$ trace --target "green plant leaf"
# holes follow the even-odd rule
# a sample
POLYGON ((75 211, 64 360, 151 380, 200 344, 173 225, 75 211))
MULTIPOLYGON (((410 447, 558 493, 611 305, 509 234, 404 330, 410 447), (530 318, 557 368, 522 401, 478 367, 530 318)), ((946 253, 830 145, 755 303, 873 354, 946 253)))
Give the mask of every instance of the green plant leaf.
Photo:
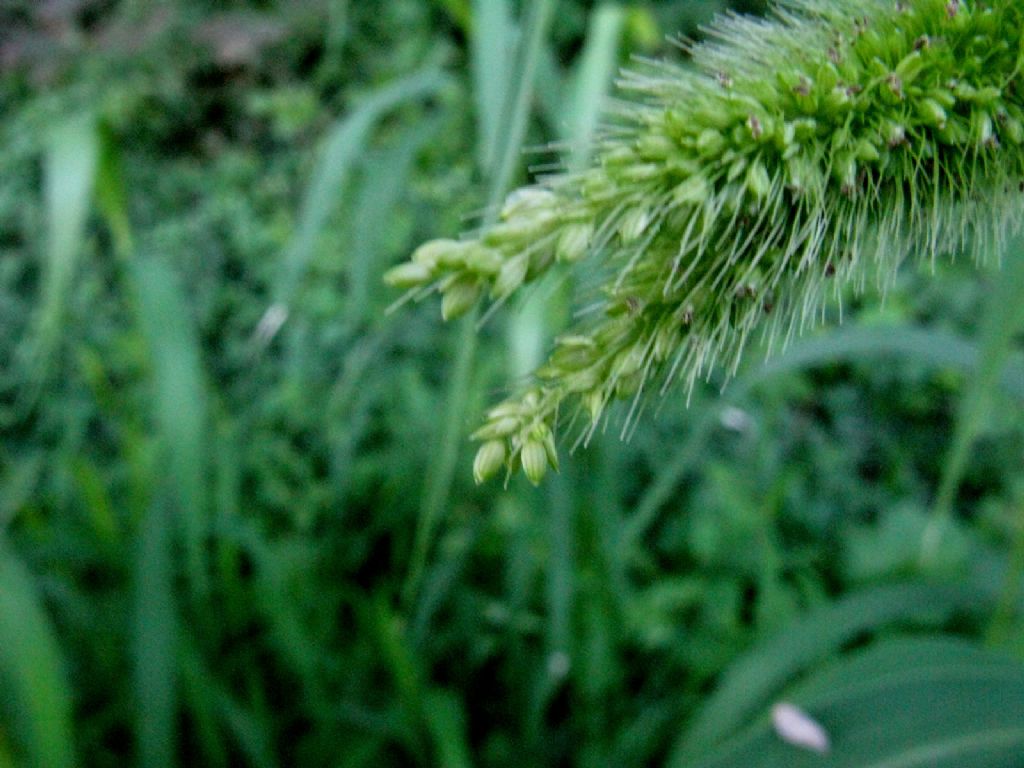
POLYGON ((99 132, 100 144, 95 192, 97 209, 110 231, 116 256, 126 260, 134 250, 132 229, 128 211, 127 192, 121 149, 112 130, 106 126, 101 126, 99 132))
POLYGON ((439 71, 428 69, 374 91, 350 114, 336 122, 327 138, 315 173, 310 183, 301 207, 298 226, 284 253, 280 277, 275 287, 275 303, 263 317, 258 334, 264 342, 273 337, 287 316, 288 307, 312 258, 317 239, 331 213, 340 201, 347 188, 349 176, 364 150, 373 127, 389 111, 406 102, 436 94, 446 81, 439 71))
POLYGON ((90 209, 100 150, 99 138, 94 116, 87 114, 70 118, 53 131, 48 143, 44 159, 44 181, 48 231, 47 256, 43 278, 39 335, 40 364, 47 367, 60 332, 67 306, 69 293, 83 245, 87 220, 90 209))
POLYGON ((177 706, 177 618, 174 595, 174 569, 171 551, 173 544, 173 520, 167 494, 160 492, 151 504, 142 521, 138 539, 135 568, 134 667, 137 714, 135 723, 138 742, 139 765, 154 768, 174 765, 174 745, 176 741, 175 717, 177 706))
MULTIPOLYGON (((455 361, 446 399, 446 414, 440 435, 439 444, 425 482, 424 499, 416 531, 410 568, 403 589, 403 599, 410 600, 418 589, 436 527, 449 498, 463 432, 464 416, 470 393, 471 378, 477 347, 476 312, 462 320, 457 341, 455 361)), ((498 204, 510 186, 527 129, 538 61, 553 18, 556 3, 552 0, 539 0, 529 6, 517 59, 516 74, 506 98, 503 123, 505 129, 498 139, 496 168, 490 178, 488 215, 496 216, 498 204)))
POLYGON ((206 394, 202 378, 199 341, 181 283, 168 265, 158 258, 145 258, 133 263, 131 272, 137 297, 139 326, 147 345, 150 358, 154 394, 153 415, 161 440, 162 460, 166 462, 167 473, 174 515, 180 522, 184 535, 187 568, 193 589, 205 593, 207 578, 203 549, 208 526, 208 509, 206 468, 208 461, 206 438, 207 411, 206 394))
POLYGON ((1024 749, 1024 666, 1015 660, 981 650, 965 642, 944 638, 900 638, 882 642, 855 654, 811 678, 805 685, 788 693, 787 700, 795 702, 828 732, 832 748, 826 756, 808 752, 783 742, 770 728, 767 717, 708 759, 694 763, 702 768, 753 768, 815 766, 825 768, 985 768, 1014 765, 1024 749))
POLYGON ((488 210, 493 214, 512 183, 527 131, 538 66, 544 46, 554 15, 556 4, 555 0, 538 0, 528 6, 516 58, 515 75, 508 89, 502 114, 502 126, 505 130, 499 132, 496 148, 497 155, 490 181, 490 190, 488 210))
POLYGON ((457 695, 448 691, 434 690, 428 692, 425 712, 426 726, 432 736, 438 755, 438 764, 450 768, 468 768, 472 765, 469 747, 466 741, 466 718, 463 706, 457 695))
POLYGON ((41 604, 29 573, 8 545, 0 538, 0 688, 3 692, 0 714, 12 716, 11 729, 19 738, 32 768, 70 768, 75 765, 71 720, 71 696, 63 666, 63 660, 49 620, 41 604))
MULTIPOLYGON (((956 428, 939 487, 930 529, 922 544, 921 559, 926 563, 935 556, 943 529, 947 528, 952 515, 955 496, 969 461, 971 447, 983 430, 985 418, 996 391, 1001 373, 1006 369, 1015 338, 1024 327, 1024 247, 1024 238, 1018 237, 1006 248, 1004 268, 982 317, 979 335, 980 354, 977 372, 971 380, 960 404, 956 428)), ((1024 377, 1017 371, 1016 381, 1024 385, 1024 377)))
POLYGON ((515 30, 510 7, 506 0, 474 0, 472 22, 472 69, 478 128, 477 149, 478 164, 485 173, 493 172, 497 159, 498 143, 507 96, 510 85, 514 50, 515 30))
POLYGON ((804 617, 785 630, 769 638, 753 648, 733 664, 673 747, 668 765, 675 768, 691 765, 747 722, 764 703, 779 693, 794 677, 837 652, 858 636, 896 621, 941 623, 957 611, 985 604, 986 600, 977 590, 962 586, 939 586, 910 583, 901 585, 870 588, 850 595, 836 603, 825 606, 804 617))
POLYGON ((145 258, 132 261, 130 271, 137 307, 137 321, 149 354, 152 385, 152 415, 159 441, 159 466, 153 497, 141 523, 136 556, 134 626, 136 690, 139 705, 138 734, 141 765, 164 766, 173 765, 178 668, 177 640, 178 622, 175 601, 175 568, 172 554, 176 528, 182 532, 185 568, 191 590, 197 596, 208 594, 209 581, 205 547, 209 526, 206 426, 207 408, 198 337, 190 316, 190 310, 176 273, 160 258, 145 258))
POLYGON ((382 266, 380 255, 389 223, 407 192, 417 156, 427 144, 435 140, 441 126, 437 117, 416 123, 403 133, 393 145, 379 151, 366 153, 361 161, 365 170, 355 206, 355 213, 352 225, 352 245, 348 268, 350 290, 346 310, 354 323, 373 319, 379 315, 368 306, 374 289, 380 287, 382 266))
POLYGON ((626 18, 626 11, 616 3, 604 3, 591 16, 586 41, 573 83, 573 91, 565 117, 570 126, 568 138, 573 146, 569 166, 575 170, 583 169, 588 162, 593 141, 618 62, 618 54, 626 18))
POLYGON ((435 0, 435 2, 449 14, 452 19, 465 31, 469 28, 471 21, 471 14, 469 0, 435 0))

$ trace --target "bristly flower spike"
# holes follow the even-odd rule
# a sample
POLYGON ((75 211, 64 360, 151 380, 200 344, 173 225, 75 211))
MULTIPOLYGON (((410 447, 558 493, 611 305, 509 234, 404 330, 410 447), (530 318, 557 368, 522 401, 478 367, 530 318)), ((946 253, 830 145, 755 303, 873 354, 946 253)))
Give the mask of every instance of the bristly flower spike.
POLYGON ((554 436, 559 414, 583 419, 585 442, 615 399, 634 399, 624 430, 628 431, 643 395, 680 381, 687 392, 716 365, 733 375, 749 338, 758 329, 773 348, 821 319, 824 302, 848 283, 862 290, 870 279, 884 289, 908 255, 929 259, 966 250, 979 260, 999 249, 1024 212, 1024 4, 1016 0, 780 0, 765 21, 732 16, 714 22, 707 41, 692 47, 693 69, 657 63, 625 76, 624 92, 587 169, 551 176, 510 196, 497 222, 469 240, 428 242, 386 276, 387 282, 418 294, 439 290, 446 319, 463 314, 485 296, 500 303, 559 261, 605 276, 598 307, 557 343, 531 385, 491 410, 474 437, 483 443, 473 470, 478 481, 521 467, 535 484, 557 461, 554 436))

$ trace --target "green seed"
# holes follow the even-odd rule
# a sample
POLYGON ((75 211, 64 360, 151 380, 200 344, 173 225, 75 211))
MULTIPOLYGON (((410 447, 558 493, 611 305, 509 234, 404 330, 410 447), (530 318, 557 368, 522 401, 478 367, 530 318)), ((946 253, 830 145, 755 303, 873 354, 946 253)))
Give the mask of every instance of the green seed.
POLYGON ((649 214, 645 208, 634 208, 625 214, 622 219, 619 226, 619 233, 623 243, 628 244, 636 241, 644 234, 650 222, 649 214))
POLYGON ((432 279, 432 270, 423 264, 414 262, 407 262, 396 266, 386 272, 383 279, 386 284, 394 288, 407 289, 422 286, 432 279))
POLYGON ((474 279, 463 278, 454 282, 445 290, 442 305, 442 316, 445 321, 456 319, 464 315, 475 306, 481 295, 481 289, 479 283, 474 279))
POLYGON ((479 485, 485 482, 496 474, 499 469, 504 465, 506 458, 506 445, 504 440, 491 440, 480 446, 474 460, 473 470, 475 482, 479 485))
POLYGON ((510 435, 520 427, 520 422, 519 418, 512 416, 492 416, 491 419, 472 435, 472 439, 488 441, 506 437, 510 435))
POLYGON ((768 196, 771 190, 771 182, 766 168, 761 160, 755 160, 748 169, 746 179, 746 188, 756 200, 763 200, 768 196))
POLYGON ((594 228, 591 222, 568 225, 560 236, 556 249, 556 257, 559 261, 567 263, 574 263, 586 255, 593 234, 594 228))
POLYGON ((920 101, 917 106, 917 110, 920 117, 928 124, 941 128, 945 126, 947 121, 947 115, 946 111, 939 102, 932 98, 925 98, 920 101))
POLYGON ((498 300, 507 298, 519 288, 525 280, 529 266, 529 259, 524 255, 519 255, 503 263, 491 291, 491 297, 498 300))
POLYGON ((412 261, 433 270, 439 266, 444 266, 460 259, 465 247, 464 243, 449 239, 437 239, 426 243, 418 248, 412 255, 412 261))
POLYGON ((707 200, 709 196, 709 188, 706 179, 702 176, 692 176, 677 186, 673 191, 673 200, 678 205, 694 205, 699 206, 704 204, 707 200))
POLYGON ((534 486, 539 485, 547 471, 549 463, 548 455, 543 443, 529 438, 523 445, 520 457, 525 475, 534 486))

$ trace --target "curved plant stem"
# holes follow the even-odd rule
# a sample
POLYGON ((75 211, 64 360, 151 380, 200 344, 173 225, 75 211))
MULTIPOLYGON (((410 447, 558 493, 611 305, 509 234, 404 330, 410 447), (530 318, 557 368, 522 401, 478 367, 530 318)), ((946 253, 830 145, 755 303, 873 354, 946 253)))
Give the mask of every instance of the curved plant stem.
POLYGON ((999 277, 995 292, 990 299, 980 328, 981 358, 978 371, 971 381, 961 402, 955 435, 945 465, 930 523, 923 537, 920 556, 922 563, 927 563, 935 554, 944 531, 948 529, 953 517, 956 495, 969 461, 971 449, 981 432, 1003 369, 1013 345, 1015 336, 1024 329, 1024 250, 1024 238, 1019 238, 1007 249, 1003 273, 999 277))
MULTIPOLYGON (((456 468, 476 351, 476 311, 463 319, 459 334, 457 357, 446 399, 446 416, 440 437, 437 458, 430 467, 425 486, 424 502, 420 512, 409 571, 403 590, 403 597, 407 602, 415 595, 428 559, 429 549, 442 513, 449 501, 452 482, 456 468)), ((506 108, 505 131, 499 139, 499 160, 490 184, 488 215, 492 223, 498 204, 510 186, 526 133, 535 76, 541 49, 554 14, 556 0, 538 0, 531 4, 518 64, 516 81, 506 108)))

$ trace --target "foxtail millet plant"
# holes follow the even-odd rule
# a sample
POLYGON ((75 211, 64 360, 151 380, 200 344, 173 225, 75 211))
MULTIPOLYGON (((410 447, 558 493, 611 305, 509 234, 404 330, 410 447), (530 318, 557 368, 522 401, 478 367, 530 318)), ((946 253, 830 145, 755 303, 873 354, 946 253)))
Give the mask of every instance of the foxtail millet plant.
POLYGON ((501 470, 522 470, 536 484, 557 461, 554 432, 560 421, 584 421, 578 440, 585 441, 601 423, 612 400, 632 399, 623 432, 635 423, 647 392, 681 382, 687 392, 718 364, 731 376, 751 334, 760 329, 770 349, 821 318, 824 302, 848 283, 862 289, 870 279, 884 289, 908 255, 930 260, 967 251, 979 260, 999 248, 1024 211, 1024 2, 1008 0, 780 0, 767 20, 726 16, 710 27, 708 41, 691 47, 693 68, 658 63, 624 76, 622 102, 610 116, 587 169, 549 176, 509 196, 496 222, 463 239, 430 241, 385 277, 415 299, 439 291, 445 320, 464 314, 486 296, 499 305, 558 261, 604 276, 599 298, 571 332, 556 339, 554 351, 529 384, 490 411, 474 438, 482 442, 473 467, 479 483, 501 470))

